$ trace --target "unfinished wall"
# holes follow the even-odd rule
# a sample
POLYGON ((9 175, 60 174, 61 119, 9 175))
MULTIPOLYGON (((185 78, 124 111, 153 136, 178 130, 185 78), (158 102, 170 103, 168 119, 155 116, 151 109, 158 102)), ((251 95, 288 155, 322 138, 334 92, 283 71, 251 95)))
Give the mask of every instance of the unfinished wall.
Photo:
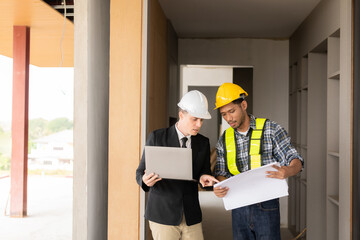
POLYGON ((290 62, 291 64, 297 61, 311 50, 315 48, 319 44, 330 35, 336 31, 340 26, 340 0, 322 0, 318 5, 300 26, 293 34, 290 38, 290 62))
POLYGON ((110 69, 109 110, 109 183, 108 196, 109 200, 108 221, 108 237, 99 239, 139 239, 140 235, 140 190, 135 180, 135 171, 138 165, 141 151, 140 147, 141 141, 141 116, 142 110, 141 105, 142 93, 142 33, 143 1, 123 0, 112 0, 110 14, 110 69))
POLYGON ((167 44, 168 66, 168 89, 169 87, 168 96, 168 116, 174 118, 178 118, 178 112, 176 106, 180 99, 179 94, 180 83, 179 76, 178 53, 178 37, 170 21, 167 21, 167 44))
POLYGON ((92 0, 87 0, 85 1, 75 1, 75 59, 74 72, 75 76, 74 97, 74 186, 73 219, 73 239, 106 239, 107 235, 108 177, 108 140, 109 100, 109 20, 110 0, 100 1, 92 0))
POLYGON ((158 2, 159 1, 149 1, 149 7, 148 48, 148 59, 147 63, 148 65, 147 94, 147 133, 159 128, 163 128, 168 126, 168 104, 168 94, 167 63, 168 59, 167 50, 167 20, 158 2))
POLYGON ((254 68, 253 83, 253 98, 254 102, 253 111, 256 116, 261 117, 266 117, 276 121, 287 129, 288 125, 288 78, 289 74, 288 63, 289 59, 288 44, 288 40, 241 39, 179 39, 179 64, 212 65, 250 66, 254 68))

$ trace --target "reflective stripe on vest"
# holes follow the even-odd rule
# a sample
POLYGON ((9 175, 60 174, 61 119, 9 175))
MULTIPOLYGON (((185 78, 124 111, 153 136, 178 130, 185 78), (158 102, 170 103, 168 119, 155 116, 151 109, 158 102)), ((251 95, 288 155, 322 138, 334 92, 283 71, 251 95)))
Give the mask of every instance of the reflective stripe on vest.
POLYGON ((236 175, 240 173, 236 164, 236 142, 234 129, 231 127, 229 127, 225 132, 225 138, 226 150, 227 166, 229 170, 232 175, 236 175))
MULTIPOLYGON (((250 160, 250 169, 254 169, 261 166, 261 141, 263 132, 263 128, 266 120, 265 118, 256 118, 256 129, 252 129, 252 132, 250 140, 249 154, 250 160)), ((229 171, 232 175, 236 175, 241 173, 236 164, 236 153, 237 151, 236 146, 236 142, 234 129, 230 127, 225 132, 226 156, 227 162, 227 166, 229 171)))
POLYGON ((261 166, 261 152, 260 154, 261 146, 261 140, 263 132, 263 129, 266 119, 262 118, 256 118, 256 129, 253 129, 252 132, 250 142, 249 157, 250 155, 250 169, 254 169, 257 168, 261 166))

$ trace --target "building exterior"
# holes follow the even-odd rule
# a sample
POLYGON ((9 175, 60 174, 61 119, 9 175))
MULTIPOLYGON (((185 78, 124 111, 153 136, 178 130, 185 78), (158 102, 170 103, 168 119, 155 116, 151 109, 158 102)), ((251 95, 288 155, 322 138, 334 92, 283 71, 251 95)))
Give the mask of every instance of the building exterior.
POLYGON ((28 170, 40 169, 55 170, 59 169, 72 171, 73 167, 73 130, 65 130, 60 132, 34 140, 35 147, 28 156, 28 170))

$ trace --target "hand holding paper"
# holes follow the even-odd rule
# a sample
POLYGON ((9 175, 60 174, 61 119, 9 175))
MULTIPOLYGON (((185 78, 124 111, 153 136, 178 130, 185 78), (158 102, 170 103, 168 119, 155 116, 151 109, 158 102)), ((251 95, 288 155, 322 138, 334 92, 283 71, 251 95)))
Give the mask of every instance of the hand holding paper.
POLYGON ((219 187, 214 187, 214 193, 217 197, 221 198, 225 197, 229 189, 228 187, 224 187, 218 186, 219 187))
POLYGON ((290 163, 290 165, 288 166, 283 166, 273 165, 273 168, 277 170, 275 171, 268 171, 265 173, 269 174, 266 176, 272 178, 284 179, 288 178, 288 177, 296 175, 301 170, 302 166, 302 164, 300 160, 298 159, 293 159, 290 163))
POLYGON ((225 194, 223 198, 225 209, 228 210, 261 202, 276 198, 282 197, 288 195, 288 187, 287 183, 285 179, 267 178, 267 171, 274 171, 273 165, 280 166, 278 163, 276 164, 270 164, 245 172, 239 174, 221 182, 214 185, 214 192, 216 195, 221 197, 221 194, 225 194), (226 192, 226 186, 229 189, 226 192), (217 188, 219 187, 223 187, 223 189, 217 188))

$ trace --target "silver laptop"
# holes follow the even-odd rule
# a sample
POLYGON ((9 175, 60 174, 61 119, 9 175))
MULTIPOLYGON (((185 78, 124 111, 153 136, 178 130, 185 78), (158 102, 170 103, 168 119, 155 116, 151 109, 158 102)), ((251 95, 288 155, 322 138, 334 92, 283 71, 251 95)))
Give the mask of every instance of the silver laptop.
POLYGON ((146 170, 148 174, 153 172, 157 174, 162 178, 167 179, 189 180, 193 180, 192 161, 192 149, 190 148, 169 147, 151 146, 145 146, 145 158, 146 170))

